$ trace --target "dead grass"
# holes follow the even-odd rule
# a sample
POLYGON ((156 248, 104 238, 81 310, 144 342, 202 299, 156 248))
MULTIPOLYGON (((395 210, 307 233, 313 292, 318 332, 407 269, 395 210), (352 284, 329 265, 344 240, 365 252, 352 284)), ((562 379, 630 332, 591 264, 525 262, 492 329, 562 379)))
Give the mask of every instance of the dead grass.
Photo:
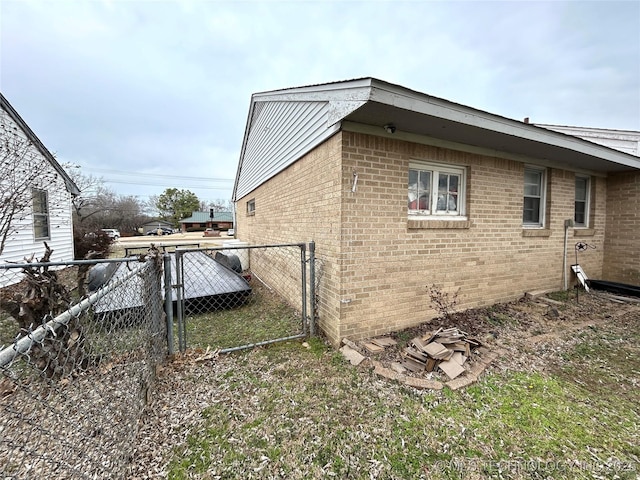
MULTIPOLYGON (((316 338, 306 344, 291 342, 205 360, 200 350, 178 357, 160 374, 155 402, 142 424, 131 472, 132 478, 209 479, 236 478, 276 478, 299 479, 340 478, 358 479, 459 478, 637 478, 640 469, 640 417, 638 413, 640 372, 640 307, 616 304, 599 297, 574 306, 568 299, 559 317, 549 317, 548 306, 525 301, 456 315, 459 323, 479 324, 474 334, 494 337, 494 343, 507 351, 475 384, 463 390, 419 391, 376 377, 368 367, 353 368, 335 351, 316 338)), ((412 333, 400 332, 396 338, 410 337, 412 333)))
POLYGON ((255 279, 250 282, 252 292, 245 304, 239 307, 218 310, 197 315, 189 315, 186 319, 186 340, 189 348, 210 348, 214 349, 234 347, 249 344, 296 335, 302 333, 302 323, 301 314, 290 306, 279 297, 270 291, 261 283, 255 279))

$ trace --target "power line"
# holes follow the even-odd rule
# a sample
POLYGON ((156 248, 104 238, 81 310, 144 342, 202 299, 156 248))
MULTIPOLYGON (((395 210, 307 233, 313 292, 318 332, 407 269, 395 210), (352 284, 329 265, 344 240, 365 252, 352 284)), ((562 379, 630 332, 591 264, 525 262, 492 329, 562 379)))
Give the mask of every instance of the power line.
POLYGON ((230 178, 216 177, 204 177, 200 176, 196 177, 192 176, 183 176, 164 174, 157 174, 137 172, 110 169, 90 168, 88 169, 97 172, 109 173, 117 175, 148 177, 152 177, 176 179, 203 181, 211 182, 234 182, 234 179, 230 178))
MULTIPOLYGON (((156 186, 163 187, 175 187, 176 183, 163 182, 163 183, 138 180, 122 180, 110 179, 106 178, 102 180, 106 183, 114 183, 136 185, 156 186)), ((204 185, 188 185, 184 188, 190 188, 218 190, 232 190, 232 186, 220 185, 216 186, 204 185)), ((182 177, 180 177, 173 177, 178 179, 182 177)))

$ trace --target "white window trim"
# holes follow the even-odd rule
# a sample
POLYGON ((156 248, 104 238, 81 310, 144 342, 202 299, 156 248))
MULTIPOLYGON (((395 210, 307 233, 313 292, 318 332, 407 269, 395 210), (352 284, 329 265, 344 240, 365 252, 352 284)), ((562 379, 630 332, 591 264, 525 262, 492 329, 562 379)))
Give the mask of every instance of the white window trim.
POLYGON ((441 172, 460 176, 460 183, 458 186, 458 214, 452 214, 445 212, 440 213, 436 212, 427 212, 419 210, 408 210, 408 217, 411 219, 424 219, 453 220, 464 221, 468 220, 466 213, 466 195, 467 167, 463 166, 453 165, 417 160, 411 160, 409 163, 409 169, 428 171, 432 172, 431 185, 431 197, 430 205, 437 205, 437 196, 438 174, 441 172))
MULTIPOLYGON (((533 170, 541 173, 540 209, 539 216, 540 218, 538 223, 525 223, 523 219, 522 228, 539 229, 543 229, 546 225, 546 204, 547 182, 547 170, 546 168, 533 165, 525 165, 523 172, 523 183, 526 170, 533 170)), ((524 183, 523 185, 523 213, 524 211, 524 183)))
POLYGON ((51 223, 50 219, 49 196, 49 192, 45 190, 37 188, 32 188, 32 216, 34 240, 37 241, 43 240, 47 240, 51 238, 51 223), (43 236, 38 236, 36 230, 36 218, 44 218, 46 222, 47 235, 43 236), (44 204, 46 211, 45 213, 40 212, 36 212, 34 207, 35 197, 36 194, 42 194, 44 198, 44 204))
MULTIPOLYGON (((576 179, 579 178, 586 180, 586 184, 585 189, 586 189, 585 208, 585 223, 580 225, 576 224, 574 228, 582 229, 586 229, 590 228, 590 214, 591 192, 591 177, 587 175, 576 174, 576 179)), ((574 194, 574 219, 575 217, 575 192, 574 194)))
POLYGON ((250 216, 256 215, 255 214, 255 208, 256 210, 255 203, 255 198, 251 198, 253 199, 248 200, 246 204, 247 215, 250 216))

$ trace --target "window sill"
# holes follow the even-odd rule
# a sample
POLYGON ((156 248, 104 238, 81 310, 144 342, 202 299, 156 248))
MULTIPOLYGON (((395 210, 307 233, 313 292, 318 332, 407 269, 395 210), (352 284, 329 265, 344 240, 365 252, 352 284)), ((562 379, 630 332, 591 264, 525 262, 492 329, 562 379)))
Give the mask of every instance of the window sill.
POLYGON ((576 227, 574 230, 574 237, 591 237, 595 235, 595 229, 591 228, 576 227))
POLYGON ((523 228, 522 233, 522 237, 550 237, 551 235, 551 231, 550 229, 538 228, 523 228))
POLYGON ((468 220, 454 220, 422 219, 421 220, 415 219, 408 219, 407 228, 410 229, 469 229, 472 223, 468 220))

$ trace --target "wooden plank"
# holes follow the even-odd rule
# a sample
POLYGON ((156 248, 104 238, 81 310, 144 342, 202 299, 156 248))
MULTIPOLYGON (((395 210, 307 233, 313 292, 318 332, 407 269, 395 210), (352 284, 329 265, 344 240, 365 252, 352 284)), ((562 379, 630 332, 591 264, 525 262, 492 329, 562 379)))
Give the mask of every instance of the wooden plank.
POLYGON ((424 336, 423 339, 424 344, 427 344, 433 341, 438 334, 439 333, 442 331, 442 328, 439 328, 439 329, 424 336))
POLYGON ((379 353, 383 351, 384 351, 384 347, 381 347, 370 342, 365 342, 363 345, 365 349, 371 353, 379 353))
POLYGON ((438 364, 438 360, 430 358, 427 361, 425 368, 427 372, 431 372, 434 371, 434 370, 438 364))
POLYGON ((414 348, 410 347, 406 347, 405 350, 406 355, 410 356, 410 357, 423 363, 425 363, 429 357, 424 353, 414 348))
POLYGON ((417 337, 412 340, 412 344, 419 350, 423 352, 425 351, 425 346, 426 348, 427 343, 422 340, 421 338, 417 337))
POLYGON ((344 345, 340 350, 343 355, 352 365, 356 366, 360 364, 365 358, 365 357, 358 352, 347 345, 344 345))
POLYGON ((432 342, 426 345, 424 350, 425 352, 426 353, 433 358, 438 358, 438 356, 443 354, 443 353, 448 351, 448 349, 443 345, 437 342, 432 342))
POLYGON ((453 359, 441 362, 438 367, 452 380, 457 377, 465 371, 463 367, 458 363, 453 359))
POLYGON ((380 337, 372 339, 371 342, 379 346, 384 347, 393 346, 397 344, 397 341, 392 338, 387 336, 388 337, 380 337))
POLYGON ((418 362, 413 359, 409 357, 405 357, 403 361, 402 366, 409 370, 413 372, 420 372, 424 371, 425 367, 426 366, 422 363, 418 362))
POLYGON ((454 352, 453 356, 452 356, 451 360, 455 361, 460 365, 462 366, 465 362, 467 358, 460 352, 454 352))

